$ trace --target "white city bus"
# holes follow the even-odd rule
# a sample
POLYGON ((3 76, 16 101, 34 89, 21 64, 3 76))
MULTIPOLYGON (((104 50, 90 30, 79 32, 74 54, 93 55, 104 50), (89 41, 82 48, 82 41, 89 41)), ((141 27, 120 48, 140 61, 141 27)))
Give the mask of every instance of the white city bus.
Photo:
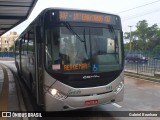
POLYGON ((53 8, 47 8, 40 13, 37 17, 18 38, 15 44, 15 52, 16 54, 15 61, 18 72, 23 78, 28 87, 36 98, 37 104, 42 106, 47 111, 62 111, 85 108, 109 103, 122 101, 124 92, 124 78, 123 73, 124 63, 123 40, 123 36, 120 17, 116 15, 106 13, 90 11, 53 8))

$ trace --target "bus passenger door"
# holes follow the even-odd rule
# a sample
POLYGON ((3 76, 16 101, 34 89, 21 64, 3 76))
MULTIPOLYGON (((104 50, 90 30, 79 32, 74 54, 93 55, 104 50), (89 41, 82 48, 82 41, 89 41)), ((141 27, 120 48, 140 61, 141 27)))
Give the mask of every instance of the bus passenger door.
POLYGON ((40 34, 41 36, 40 27, 36 27, 36 47, 35 45, 36 49, 36 85, 37 97, 36 95, 37 100, 37 104, 39 105, 43 105, 44 101, 43 103, 43 61, 42 63, 43 59, 43 53, 41 39, 40 34))
POLYGON ((19 66, 18 70, 19 68, 18 74, 21 75, 22 73, 22 65, 21 61, 23 60, 21 60, 22 56, 21 58, 22 54, 21 56, 22 52, 22 39, 20 40, 19 51, 19 64, 18 68, 19 66))

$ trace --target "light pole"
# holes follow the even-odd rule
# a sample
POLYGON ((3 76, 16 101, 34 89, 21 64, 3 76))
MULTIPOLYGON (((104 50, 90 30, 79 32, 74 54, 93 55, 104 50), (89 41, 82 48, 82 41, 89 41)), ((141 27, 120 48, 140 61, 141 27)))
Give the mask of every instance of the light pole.
POLYGON ((130 27, 130 52, 132 49, 132 39, 131 30, 132 26, 127 26, 130 27))

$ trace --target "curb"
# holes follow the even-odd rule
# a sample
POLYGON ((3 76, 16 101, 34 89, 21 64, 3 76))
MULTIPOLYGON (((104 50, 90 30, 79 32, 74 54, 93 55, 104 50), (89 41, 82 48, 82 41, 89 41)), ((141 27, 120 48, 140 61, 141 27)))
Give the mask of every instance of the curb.
MULTIPOLYGON (((18 106, 20 110, 19 112, 27 112, 27 110, 23 99, 21 90, 19 80, 18 82, 18 78, 13 70, 9 67, 2 63, 0 64, 4 66, 7 68, 8 68, 9 72, 10 71, 14 78, 14 81, 16 86, 15 90, 16 88, 16 92, 18 101, 18 106)), ((29 120, 29 118, 27 117, 23 117, 18 119, 25 120, 29 120)))
POLYGON ((138 78, 152 81, 156 82, 160 82, 160 78, 154 78, 150 76, 145 76, 141 74, 130 73, 125 71, 124 74, 124 75, 132 77, 134 77, 138 78))

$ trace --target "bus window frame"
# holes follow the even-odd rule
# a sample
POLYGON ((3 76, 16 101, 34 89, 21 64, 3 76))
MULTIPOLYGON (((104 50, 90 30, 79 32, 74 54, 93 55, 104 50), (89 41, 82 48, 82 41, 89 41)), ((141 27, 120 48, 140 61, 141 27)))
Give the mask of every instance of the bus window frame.
MULTIPOLYGON (((109 25, 107 25, 104 27, 105 26, 102 27, 100 23, 100 27, 99 25, 98 27, 96 23, 92 23, 90 24, 93 24, 93 25, 91 25, 86 26, 82 24, 83 25, 79 25, 79 23, 78 21, 76 26, 74 22, 74 25, 73 26, 71 25, 73 27, 84 27, 89 28, 89 37, 91 35, 90 27, 91 28, 104 28, 109 30, 109 25), (92 26, 94 25, 95 24, 95 26, 92 26)), ((45 69, 53 72, 54 71, 54 75, 56 73, 60 73, 64 74, 67 73, 65 74, 69 73, 67 74, 73 73, 73 74, 77 72, 71 72, 73 71, 69 72, 66 72, 62 70, 61 70, 57 72, 58 71, 50 70, 49 70, 47 66, 46 67, 46 62, 47 62, 45 57, 45 62, 44 60, 45 65, 45 69)), ((47 41, 46 34, 46 30, 49 29, 51 30, 52 28, 59 27, 66 27, 62 22, 61 24, 53 25, 48 27, 44 30, 45 32, 45 41, 47 41)), ((119 52, 115 52, 116 55, 117 53, 119 57, 120 55, 119 54, 120 52, 119 51, 121 51, 123 52, 121 47, 121 49, 122 50, 119 50, 120 48, 119 46, 123 45, 118 43, 121 42, 121 39, 117 41, 120 41, 116 43, 118 44, 118 51, 119 52)), ((120 34, 122 30, 119 28, 115 28, 115 26, 113 26, 114 31, 117 30, 115 31, 119 31, 120 34)), ((120 63, 119 58, 118 60, 121 67, 123 64, 123 62, 120 63)), ((60 65, 62 69, 62 61, 60 64, 60 65)), ((93 73, 93 71, 88 72, 91 73, 93 73)), ((92 43, 89 44, 92 46, 92 43)), ((90 38, 89 38, 90 40, 89 41, 92 39, 90 38)), ((90 49, 92 49, 91 46, 90 49)), ((93 57, 91 56, 90 56, 91 58, 93 57)), ((90 61, 91 63, 93 62, 91 61, 90 61)), ((43 52, 46 53, 45 51, 43 52)), ((46 58, 46 54, 45 55, 46 58)), ((106 72, 108 72, 107 70, 106 72)), ((116 38, 116 35, 115 36, 116 38)))

